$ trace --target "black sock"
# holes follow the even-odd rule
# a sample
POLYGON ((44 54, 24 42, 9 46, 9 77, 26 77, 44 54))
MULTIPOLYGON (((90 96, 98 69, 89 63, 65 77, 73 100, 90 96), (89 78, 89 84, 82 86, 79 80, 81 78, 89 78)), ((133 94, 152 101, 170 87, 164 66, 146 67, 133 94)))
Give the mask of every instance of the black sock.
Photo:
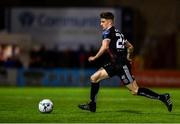
POLYGON ((139 88, 138 91, 137 95, 143 96, 153 99, 157 99, 161 100, 161 95, 160 95, 149 89, 145 88, 139 88))
POLYGON ((99 82, 97 83, 91 83, 91 95, 90 96, 91 102, 96 102, 96 96, 99 90, 99 82))

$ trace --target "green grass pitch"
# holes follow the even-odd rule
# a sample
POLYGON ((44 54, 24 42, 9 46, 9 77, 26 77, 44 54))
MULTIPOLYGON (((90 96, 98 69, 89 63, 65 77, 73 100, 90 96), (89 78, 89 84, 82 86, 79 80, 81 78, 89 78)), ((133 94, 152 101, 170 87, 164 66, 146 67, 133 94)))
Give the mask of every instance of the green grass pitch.
POLYGON ((81 123, 100 123, 98 122, 105 123, 103 122, 110 123, 149 123, 153 122, 160 123, 175 123, 173 122, 180 123, 180 89, 165 89, 151 88, 160 93, 170 92, 173 103, 173 112, 168 112, 164 104, 159 101, 155 100, 151 100, 144 97, 137 96, 133 96, 126 88, 109 88, 101 87, 98 95, 97 102, 97 112, 93 113, 86 111, 81 110, 76 106, 81 103, 88 102, 89 98, 89 88, 52 88, 45 88, 41 87, 31 88, 8 88, 0 87, 0 122, 7 123, 13 123, 11 122, 22 123, 30 122, 37 123, 72 123, 76 122, 81 123), (43 114, 38 111, 38 104, 41 99, 48 98, 52 100, 54 104, 54 109, 52 113, 48 114, 43 114))

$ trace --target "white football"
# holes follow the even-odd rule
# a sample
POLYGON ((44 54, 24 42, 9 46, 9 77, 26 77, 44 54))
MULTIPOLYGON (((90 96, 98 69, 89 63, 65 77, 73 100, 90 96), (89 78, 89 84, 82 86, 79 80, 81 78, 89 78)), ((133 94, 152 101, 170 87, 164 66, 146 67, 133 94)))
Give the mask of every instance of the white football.
POLYGON ((39 111, 43 113, 48 113, 52 112, 53 108, 53 102, 49 99, 44 99, 40 101, 39 104, 39 111))

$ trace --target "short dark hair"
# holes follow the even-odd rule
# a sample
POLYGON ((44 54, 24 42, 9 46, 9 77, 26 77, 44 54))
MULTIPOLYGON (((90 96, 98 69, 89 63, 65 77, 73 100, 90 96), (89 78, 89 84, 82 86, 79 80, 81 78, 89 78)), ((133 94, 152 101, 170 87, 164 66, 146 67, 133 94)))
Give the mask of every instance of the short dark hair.
POLYGON ((100 14, 100 18, 109 19, 114 20, 114 16, 113 13, 109 12, 103 12, 100 14))

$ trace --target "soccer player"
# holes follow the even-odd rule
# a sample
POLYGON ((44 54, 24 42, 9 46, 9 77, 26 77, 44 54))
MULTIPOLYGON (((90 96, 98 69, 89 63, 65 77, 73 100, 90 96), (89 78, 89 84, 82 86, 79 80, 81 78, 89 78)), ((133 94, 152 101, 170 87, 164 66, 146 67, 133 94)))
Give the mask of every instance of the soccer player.
POLYGON ((150 98, 150 99, 154 99, 162 101, 166 106, 169 112, 173 111, 172 110, 172 100, 171 102, 169 93, 161 94, 159 94, 147 88, 143 88, 139 87, 138 86, 131 72, 131 66, 130 62, 132 61, 131 57, 133 50, 134 49, 132 45, 129 41, 125 39, 124 35, 117 30, 114 26, 114 15, 110 12, 102 12, 100 15, 100 24, 103 30, 102 35, 102 44, 98 52, 97 52, 95 56, 90 56, 88 59, 89 63, 90 62, 94 61, 102 55, 107 52, 110 57, 110 61, 106 64, 104 65, 91 76, 90 79, 91 83, 90 102, 86 104, 81 104, 77 106, 81 109, 86 110, 93 112, 96 112, 96 97, 98 93, 99 89, 99 83, 101 80, 109 78, 116 75, 121 79, 123 83, 131 92, 134 95, 144 96, 150 98))

